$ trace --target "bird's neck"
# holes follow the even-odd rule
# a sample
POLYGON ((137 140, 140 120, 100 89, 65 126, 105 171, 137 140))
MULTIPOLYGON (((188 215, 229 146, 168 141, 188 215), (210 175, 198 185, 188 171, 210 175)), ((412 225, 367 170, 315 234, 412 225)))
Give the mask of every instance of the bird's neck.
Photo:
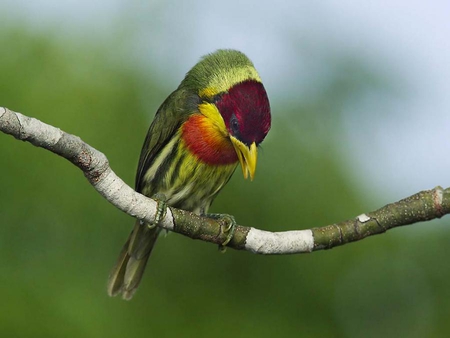
POLYGON ((188 120, 183 125, 181 131, 182 139, 188 150, 200 160, 211 165, 226 165, 236 163, 238 159, 236 152, 230 140, 222 119, 214 105, 206 104, 200 107, 201 113, 197 113, 190 116, 188 120), (216 112, 213 111, 215 108, 216 112), (218 114, 211 115, 214 113, 218 114))

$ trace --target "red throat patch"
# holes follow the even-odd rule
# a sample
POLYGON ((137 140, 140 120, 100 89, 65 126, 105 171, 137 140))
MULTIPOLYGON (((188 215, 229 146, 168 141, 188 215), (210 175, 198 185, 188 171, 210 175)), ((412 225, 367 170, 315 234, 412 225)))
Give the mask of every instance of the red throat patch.
POLYGON ((229 165, 237 162, 238 158, 235 150, 229 138, 223 135, 217 128, 208 118, 201 114, 194 114, 182 125, 182 137, 188 150, 199 159, 204 162, 211 165, 229 165))

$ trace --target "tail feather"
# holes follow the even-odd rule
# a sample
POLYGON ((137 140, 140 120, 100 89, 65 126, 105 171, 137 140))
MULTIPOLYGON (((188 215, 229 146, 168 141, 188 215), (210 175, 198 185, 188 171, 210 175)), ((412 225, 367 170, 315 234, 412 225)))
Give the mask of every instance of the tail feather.
POLYGON ((107 291, 109 296, 113 297, 120 293, 122 289, 123 282, 128 261, 130 257, 128 254, 129 238, 124 245, 120 253, 116 263, 111 272, 108 279, 107 291))
POLYGON ((121 293, 123 298, 127 300, 131 299, 140 283, 146 267, 149 258, 160 231, 160 228, 150 228, 145 224, 141 224, 140 221, 137 221, 133 230, 123 247, 118 259, 109 276, 107 289, 109 296, 115 296, 121 293))

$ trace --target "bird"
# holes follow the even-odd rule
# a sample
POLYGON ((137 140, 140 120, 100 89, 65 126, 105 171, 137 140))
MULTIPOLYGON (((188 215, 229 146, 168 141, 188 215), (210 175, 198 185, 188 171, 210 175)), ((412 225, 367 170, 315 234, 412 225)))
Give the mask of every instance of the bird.
MULTIPOLYGON (((265 138, 271 128, 271 111, 268 96, 259 75, 250 59, 240 51, 229 49, 221 49, 203 57, 186 75, 176 90, 171 93, 158 109, 147 133, 140 155, 135 182, 135 190, 168 206, 189 211, 199 215, 208 217, 207 211, 216 196, 229 180, 239 163, 245 179, 253 180, 256 168, 258 147, 265 138)), ((157 225, 160 215, 156 214, 154 225, 137 220, 133 229, 122 249, 118 259, 109 276, 107 290, 110 296, 121 295, 123 299, 131 299, 140 283, 150 255, 161 230, 157 225)))

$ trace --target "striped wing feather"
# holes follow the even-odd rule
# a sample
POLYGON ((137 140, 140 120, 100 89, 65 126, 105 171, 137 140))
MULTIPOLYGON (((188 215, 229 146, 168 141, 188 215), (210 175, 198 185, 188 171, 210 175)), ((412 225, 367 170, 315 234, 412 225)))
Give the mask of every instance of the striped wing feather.
POLYGON ((158 154, 170 141, 182 124, 187 120, 190 115, 198 110, 197 106, 200 100, 198 95, 183 89, 178 89, 171 94, 163 103, 158 110, 152 123, 149 129, 141 152, 135 181, 136 183, 135 187, 136 191, 141 192, 145 183, 143 180, 146 172, 158 154))

